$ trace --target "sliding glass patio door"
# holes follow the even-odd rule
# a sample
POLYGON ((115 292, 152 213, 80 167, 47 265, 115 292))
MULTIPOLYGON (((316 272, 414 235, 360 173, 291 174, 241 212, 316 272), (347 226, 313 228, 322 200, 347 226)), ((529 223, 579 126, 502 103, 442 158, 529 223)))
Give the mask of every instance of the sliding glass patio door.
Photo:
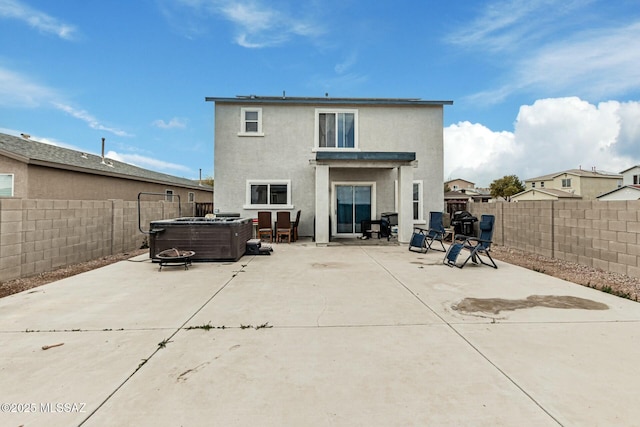
POLYGON ((335 220, 335 231, 336 235, 345 237, 358 235, 362 233, 361 224, 362 220, 371 220, 373 213, 372 209, 374 196, 373 185, 369 184, 337 184, 334 186, 335 220))

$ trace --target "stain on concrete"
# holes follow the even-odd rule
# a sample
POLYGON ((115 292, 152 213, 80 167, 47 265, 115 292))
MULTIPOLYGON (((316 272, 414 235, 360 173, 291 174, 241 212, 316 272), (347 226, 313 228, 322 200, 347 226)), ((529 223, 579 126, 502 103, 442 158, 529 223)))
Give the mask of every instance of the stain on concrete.
POLYGON ((528 308, 541 307, 563 309, 605 310, 610 309, 606 304, 582 298, 571 296, 537 295, 532 295, 524 299, 519 299, 513 300, 497 298, 489 298, 485 299, 475 298, 466 298, 451 307, 455 310, 470 313, 475 312, 486 312, 498 314, 502 311, 511 311, 528 308))
POLYGON ((183 381, 183 382, 188 380, 189 376, 193 373, 195 373, 202 369, 211 362, 205 362, 191 369, 189 369, 185 371, 178 376, 176 380, 178 382, 183 381))
POLYGON ((322 268, 320 269, 327 268, 339 268, 344 267, 344 263, 334 262, 326 262, 324 263, 313 263, 310 265, 314 268, 322 268))

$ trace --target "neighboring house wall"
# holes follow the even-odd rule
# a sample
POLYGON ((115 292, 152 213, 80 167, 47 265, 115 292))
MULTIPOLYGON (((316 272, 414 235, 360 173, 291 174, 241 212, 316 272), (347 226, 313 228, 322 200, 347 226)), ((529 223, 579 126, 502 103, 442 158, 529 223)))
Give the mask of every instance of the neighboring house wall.
MULTIPOLYGON (((27 197, 33 199, 93 200, 110 199, 137 200, 138 193, 142 192, 165 193, 167 189, 172 191, 174 195, 179 195, 182 204, 188 202, 188 192, 194 192, 195 202, 212 202, 212 189, 205 190, 191 189, 163 183, 157 184, 134 179, 127 179, 86 173, 33 165, 28 166, 29 185, 27 197)), ((144 200, 158 200, 158 197, 145 196, 144 200)))
POLYGON ((619 187, 622 181, 620 178, 605 178, 585 177, 581 177, 580 182, 580 194, 584 200, 595 200, 600 195, 606 192, 611 191, 619 187))
POLYGON ((631 168, 622 172, 623 180, 623 185, 636 185, 640 184, 640 166, 635 166, 631 168))
POLYGON ((13 174, 13 197, 26 197, 27 193, 28 183, 27 165, 24 163, 8 157, 0 155, 0 174, 13 174))
POLYGON ((617 201, 626 200, 636 200, 640 199, 640 189, 631 187, 624 187, 616 191, 612 192, 599 198, 598 200, 603 201, 610 201, 619 200, 617 201))
MULTIPOLYGON (((275 104, 248 104, 239 102, 215 102, 215 158, 216 190, 214 196, 214 207, 221 212, 238 212, 247 217, 257 217, 257 210, 290 210, 293 216, 297 210, 301 210, 300 235, 313 236, 317 194, 315 158, 317 109, 340 110, 357 110, 357 129, 358 151, 375 152, 416 152, 417 165, 413 170, 413 181, 420 183, 422 204, 421 215, 424 223, 426 212, 443 210, 443 105, 414 107, 410 106, 331 105, 275 104), (258 208, 248 205, 247 181, 286 183, 290 189, 290 204, 258 208), (243 107, 261 108, 262 123, 260 136, 240 135, 243 107)), ((320 191, 332 192, 332 183, 375 183, 374 216, 379 217, 381 213, 396 211, 395 183, 398 178, 398 169, 391 166, 384 168, 364 162, 356 166, 352 164, 344 167, 333 166, 329 167, 329 186, 320 191)))
POLYGON ((459 191, 465 189, 474 189, 476 185, 472 182, 467 181, 462 179, 454 179, 456 180, 447 181, 446 183, 452 191, 459 191))
MULTIPOLYGON (((622 184, 621 176, 598 174, 594 172, 576 170, 576 173, 571 171, 530 179, 525 181, 525 189, 559 190, 579 196, 584 200, 595 200, 599 195, 617 188, 622 184)), ((519 200, 535 200, 528 195, 519 200)))

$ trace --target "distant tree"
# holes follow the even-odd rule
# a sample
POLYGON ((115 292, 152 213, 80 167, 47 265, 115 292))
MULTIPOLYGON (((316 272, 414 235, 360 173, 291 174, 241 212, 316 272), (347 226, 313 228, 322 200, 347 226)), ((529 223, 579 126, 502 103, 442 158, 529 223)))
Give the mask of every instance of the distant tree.
POLYGON ((494 180, 490 185, 490 193, 493 198, 503 197, 508 201, 512 195, 516 194, 525 190, 525 186, 519 179, 516 175, 509 175, 502 178, 494 180))
POLYGON ((444 184, 444 192, 446 193, 451 191, 451 189, 448 184, 444 184))
POLYGON ((214 179, 212 176, 208 176, 204 178, 201 181, 202 184, 207 185, 213 187, 214 185, 214 179))

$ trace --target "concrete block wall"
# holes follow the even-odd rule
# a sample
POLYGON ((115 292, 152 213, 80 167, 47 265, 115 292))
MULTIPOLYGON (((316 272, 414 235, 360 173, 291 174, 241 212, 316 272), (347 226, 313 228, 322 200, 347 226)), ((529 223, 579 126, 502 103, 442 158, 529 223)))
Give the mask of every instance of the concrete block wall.
MULTIPOLYGON (((138 228, 138 211, 137 202, 114 200, 89 201, 85 200, 33 200, 32 199, 0 199, 0 282, 45 272, 68 265, 141 248, 145 236, 138 228)), ((141 207, 143 230, 147 230, 151 220, 171 218, 178 216, 178 204, 162 201, 142 202, 141 207)))
POLYGON ((519 249, 552 258, 556 258, 635 277, 640 277, 640 201, 530 201, 514 203, 501 202, 497 203, 478 203, 470 205, 470 210, 474 215, 491 214, 496 216, 496 227, 494 231, 494 240, 496 244, 519 249))

